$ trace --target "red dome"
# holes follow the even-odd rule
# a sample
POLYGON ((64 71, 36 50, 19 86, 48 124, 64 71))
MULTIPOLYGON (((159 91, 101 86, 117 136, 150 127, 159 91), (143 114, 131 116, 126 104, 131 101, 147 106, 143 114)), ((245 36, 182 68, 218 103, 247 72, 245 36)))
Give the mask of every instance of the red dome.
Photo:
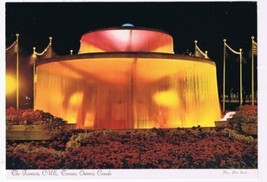
POLYGON ((154 52, 169 53, 173 53, 173 41, 172 37, 168 34, 164 32, 156 30, 150 29, 123 28, 112 28, 106 29, 90 32, 83 35, 81 39, 81 46, 78 54, 88 53, 103 52, 154 52))

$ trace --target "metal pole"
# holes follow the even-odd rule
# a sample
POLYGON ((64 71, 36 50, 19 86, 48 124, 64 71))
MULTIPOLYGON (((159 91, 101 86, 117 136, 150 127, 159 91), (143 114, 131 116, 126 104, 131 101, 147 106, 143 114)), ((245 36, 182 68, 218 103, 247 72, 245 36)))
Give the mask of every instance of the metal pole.
POLYGON ((49 40, 49 44, 52 45, 52 37, 50 35, 49 40))
POLYGON ((19 107, 19 35, 17 32, 16 36, 17 46, 17 51, 16 49, 17 54, 16 59, 16 108, 18 111, 19 107))
POLYGON ((252 75, 251 76, 252 78, 251 85, 252 83, 251 87, 251 91, 252 101, 252 105, 254 105, 254 36, 252 36, 251 39, 252 39, 251 52, 252 53, 251 57, 252 61, 252 75))
POLYGON ((197 46, 197 42, 199 41, 196 40, 194 41, 195 45, 195 50, 194 54, 196 57, 197 46))
POLYGON ((241 92, 243 92, 243 88, 241 87, 243 87, 242 80, 242 49, 238 49, 240 50, 240 106, 242 106, 243 97, 243 93, 241 92))
POLYGON ((36 47, 33 47, 33 109, 35 109, 36 97, 36 84, 35 86, 36 82, 36 69, 35 71, 36 65, 36 51, 35 53, 36 47))
POLYGON ((225 110, 225 77, 226 67, 225 69, 226 65, 225 67, 226 62, 225 64, 226 60, 226 55, 225 57, 226 51, 226 39, 223 39, 224 44, 223 55, 223 113, 225 110))

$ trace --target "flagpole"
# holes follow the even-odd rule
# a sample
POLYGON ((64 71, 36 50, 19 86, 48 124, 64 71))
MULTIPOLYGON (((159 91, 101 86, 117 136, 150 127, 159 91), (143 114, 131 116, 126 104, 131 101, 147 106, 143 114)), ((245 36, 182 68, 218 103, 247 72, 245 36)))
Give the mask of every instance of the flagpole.
POLYGON ((49 45, 52 45, 52 37, 50 35, 49 40, 49 45))
POLYGON ((199 41, 195 40, 194 42, 195 44, 195 53, 196 55, 197 46, 197 42, 199 41))
POLYGON ((33 108, 34 110, 35 106, 36 101, 35 103, 36 99, 36 84, 35 86, 36 82, 36 68, 35 70, 36 66, 36 50, 35 52, 36 48, 37 47, 33 47, 33 108))
POLYGON ((252 56, 251 54, 252 66, 252 75, 251 76, 252 78, 251 85, 252 83, 251 88, 252 102, 251 104, 254 105, 254 36, 251 37, 252 41, 251 50, 252 56))
POLYGON ((243 96, 243 89, 242 86, 243 88, 242 79, 242 49, 238 49, 240 50, 240 106, 242 106, 243 96))
POLYGON ((225 56, 226 52, 226 39, 223 39, 224 44, 223 53, 223 113, 225 110, 225 77, 226 67, 225 69, 226 65, 225 67, 226 62, 225 64, 226 60, 226 54, 225 56))
POLYGON ((16 36, 17 46, 17 51, 16 49, 17 54, 16 59, 16 108, 18 111, 19 107, 19 35, 17 32, 16 36))

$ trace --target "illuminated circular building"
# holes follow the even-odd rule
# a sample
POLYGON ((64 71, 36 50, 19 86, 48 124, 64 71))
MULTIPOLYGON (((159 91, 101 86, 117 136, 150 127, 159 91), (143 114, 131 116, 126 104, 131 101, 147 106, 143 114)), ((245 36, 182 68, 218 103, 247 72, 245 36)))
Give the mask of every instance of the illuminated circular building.
POLYGON ((119 27, 99 30, 87 33, 81 37, 79 54, 43 60, 36 67, 37 76, 35 109, 45 110, 72 123, 77 123, 77 128, 132 129, 157 127, 162 128, 190 127, 195 126, 214 126, 214 121, 220 120, 220 109, 217 85, 215 62, 199 57, 173 54, 173 38, 168 34, 159 30, 130 27, 119 27))

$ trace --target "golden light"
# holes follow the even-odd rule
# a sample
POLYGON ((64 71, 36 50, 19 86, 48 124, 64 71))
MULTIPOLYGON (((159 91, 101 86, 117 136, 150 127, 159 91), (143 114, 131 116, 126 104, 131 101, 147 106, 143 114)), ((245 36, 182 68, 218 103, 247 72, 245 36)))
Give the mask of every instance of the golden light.
POLYGON ((44 60, 37 63, 36 72, 38 79, 36 83, 36 100, 34 108, 47 111, 54 115, 65 119, 70 123, 76 123, 78 128, 119 129, 150 128, 154 127, 165 128, 190 127, 199 125, 205 127, 214 127, 214 122, 221 118, 216 75, 216 66, 214 62, 208 59, 174 54, 173 49, 173 40, 171 36, 161 31, 145 29, 118 29, 106 29, 87 33, 81 37, 80 51, 76 56, 56 57, 48 61, 44 60))
POLYGON ((177 94, 175 91, 176 90, 169 90, 167 91, 155 92, 157 93, 153 95, 153 100, 159 105, 166 107, 171 107, 179 105, 178 104, 178 100, 179 102, 177 94))
POLYGON ((72 106, 78 106, 82 101, 83 93, 81 92, 77 92, 75 93, 70 97, 69 104, 72 106))
MULTIPOLYGON (((34 53, 31 55, 31 57, 30 57, 30 64, 33 65, 35 61, 36 61, 37 55, 34 53)), ((34 47, 35 48, 35 47, 34 47)), ((34 50, 35 50, 35 49, 34 50)))
POLYGON ((8 95, 14 92, 15 92, 16 88, 16 80, 13 76, 9 75, 6 75, 6 94, 8 95))

